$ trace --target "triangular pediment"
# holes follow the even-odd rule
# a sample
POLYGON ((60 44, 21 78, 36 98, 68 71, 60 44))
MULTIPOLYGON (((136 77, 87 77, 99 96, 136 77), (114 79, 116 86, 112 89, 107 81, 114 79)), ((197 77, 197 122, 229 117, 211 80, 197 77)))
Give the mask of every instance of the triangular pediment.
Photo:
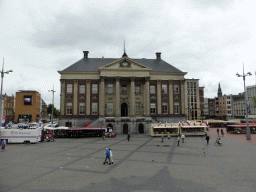
POLYGON ((107 64, 98 68, 100 70, 148 70, 152 70, 152 69, 146 66, 131 59, 127 57, 123 57, 125 58, 121 58, 113 62, 107 64))

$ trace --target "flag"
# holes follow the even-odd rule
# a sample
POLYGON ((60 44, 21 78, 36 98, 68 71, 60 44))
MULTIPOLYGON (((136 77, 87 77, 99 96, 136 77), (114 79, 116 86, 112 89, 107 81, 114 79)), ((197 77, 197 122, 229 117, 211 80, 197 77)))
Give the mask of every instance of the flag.
POLYGON ((161 120, 158 125, 158 128, 161 124, 161 120))
POLYGON ((194 121, 194 126, 196 126, 196 121, 194 121))
POLYGON ((84 127, 89 127, 89 122, 88 120, 84 127))
POLYGON ((2 125, 1 126, 3 127, 5 123, 6 116, 3 116, 2 119, 2 125))
POLYGON ((42 119, 40 115, 39 124, 40 129, 42 124, 42 119))
POLYGON ((167 126, 167 122, 166 121, 165 128, 167 126))
POLYGON ((179 127, 180 125, 180 120, 179 122, 179 127))
POLYGON ((208 124, 208 119, 207 122, 207 127, 209 123, 208 124))
POLYGON ((73 122, 73 127, 75 127, 75 122, 73 122))
POLYGON ((104 127, 104 120, 102 123, 102 127, 104 127))
POLYGON ((190 126, 190 122, 188 120, 187 124, 190 126))
POLYGON ((202 126, 202 120, 200 123, 200 126, 202 126))
POLYGON ((172 120, 171 128, 173 126, 174 122, 172 120))
POLYGON ((182 121, 182 126, 184 126, 184 121, 182 121))

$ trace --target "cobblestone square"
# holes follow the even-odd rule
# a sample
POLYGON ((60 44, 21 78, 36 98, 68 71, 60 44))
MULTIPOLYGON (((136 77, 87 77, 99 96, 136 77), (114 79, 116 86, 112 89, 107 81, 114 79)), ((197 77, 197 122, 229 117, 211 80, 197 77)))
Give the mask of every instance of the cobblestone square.
POLYGON ((186 137, 184 142, 177 146, 176 138, 172 136, 169 141, 166 137, 161 144, 161 138, 142 135, 133 135, 129 143, 126 136, 118 136, 114 138, 107 138, 105 141, 100 138, 78 138, 68 139, 62 138, 56 139, 56 142, 44 142, 36 144, 8 144, 5 151, 0 151, 0 192, 51 191, 96 191, 117 192, 121 191, 134 192, 196 191, 222 191, 232 192, 235 191, 255 191, 256 183, 256 152, 255 143, 256 135, 252 135, 252 141, 246 141, 245 135, 233 135, 226 133, 222 138, 223 142, 223 146, 214 146, 214 142, 216 135, 216 129, 210 129, 209 134, 211 139, 209 145, 207 145, 204 137, 186 137), (104 165, 102 164, 105 159, 105 148, 111 148, 113 152, 114 165, 104 165))

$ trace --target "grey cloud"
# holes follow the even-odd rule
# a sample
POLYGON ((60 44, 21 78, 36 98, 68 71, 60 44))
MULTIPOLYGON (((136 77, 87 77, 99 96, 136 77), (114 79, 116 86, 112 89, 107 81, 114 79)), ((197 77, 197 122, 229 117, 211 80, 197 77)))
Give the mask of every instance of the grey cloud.
POLYGON ((95 43, 99 45, 103 42, 114 42, 114 39, 119 38, 124 36, 124 31, 126 31, 137 24, 145 17, 139 8, 119 10, 112 12, 105 10, 101 10, 95 8, 91 9, 87 9, 84 14, 80 15, 74 15, 70 13, 66 13, 60 14, 55 16, 55 21, 52 23, 50 23, 48 29, 41 29, 40 25, 39 25, 34 22, 34 27, 36 31, 29 40, 33 42, 37 45, 42 45, 39 47, 45 47, 45 48, 57 46, 64 46, 62 45, 70 46, 82 43, 91 44, 95 43))

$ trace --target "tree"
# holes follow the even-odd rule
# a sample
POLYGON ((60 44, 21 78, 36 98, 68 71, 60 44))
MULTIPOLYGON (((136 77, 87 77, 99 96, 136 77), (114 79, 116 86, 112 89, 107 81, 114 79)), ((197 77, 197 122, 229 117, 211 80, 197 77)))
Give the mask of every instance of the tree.
MULTIPOLYGON (((57 118, 60 116, 60 112, 53 106, 53 115, 56 119, 57 118)), ((52 114, 52 104, 49 104, 47 108, 47 114, 52 114)))

